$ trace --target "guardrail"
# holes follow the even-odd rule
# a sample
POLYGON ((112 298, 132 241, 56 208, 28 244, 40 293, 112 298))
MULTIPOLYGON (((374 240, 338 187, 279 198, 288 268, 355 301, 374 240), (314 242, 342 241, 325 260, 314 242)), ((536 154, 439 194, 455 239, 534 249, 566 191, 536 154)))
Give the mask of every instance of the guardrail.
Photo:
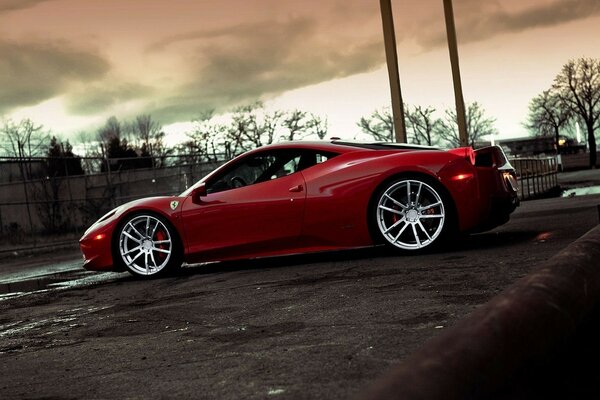
POLYGON ((557 179, 558 165, 556 157, 541 157, 539 158, 511 158, 510 162, 516 170, 519 186, 519 196, 521 200, 525 200, 539 197, 551 194, 560 190, 557 179))

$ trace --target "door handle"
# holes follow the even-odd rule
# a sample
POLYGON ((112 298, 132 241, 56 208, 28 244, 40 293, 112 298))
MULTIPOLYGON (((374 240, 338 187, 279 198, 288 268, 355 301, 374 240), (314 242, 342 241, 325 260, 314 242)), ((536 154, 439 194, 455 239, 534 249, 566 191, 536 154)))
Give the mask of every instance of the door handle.
POLYGON ((301 192, 303 190, 303 186, 301 185, 296 185, 298 186, 294 186, 290 188, 289 187, 289 192, 301 192))

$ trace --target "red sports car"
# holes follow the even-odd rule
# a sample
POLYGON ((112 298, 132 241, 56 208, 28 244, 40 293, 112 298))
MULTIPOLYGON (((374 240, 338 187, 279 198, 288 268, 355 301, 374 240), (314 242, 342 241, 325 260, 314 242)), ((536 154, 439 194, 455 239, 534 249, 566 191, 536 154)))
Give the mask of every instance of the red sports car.
POLYGON ((92 270, 127 270, 137 276, 148 277, 170 272, 183 263, 261 257, 295 253, 353 248, 384 244, 408 253, 434 246, 454 231, 469 232, 486 230, 507 222, 518 201, 515 172, 499 147, 489 147, 474 151, 469 147, 449 150, 389 143, 354 143, 334 140, 321 142, 291 142, 266 146, 247 152, 224 164, 178 196, 145 198, 125 204, 109 212, 88 229, 79 242, 85 259, 84 268, 92 270))

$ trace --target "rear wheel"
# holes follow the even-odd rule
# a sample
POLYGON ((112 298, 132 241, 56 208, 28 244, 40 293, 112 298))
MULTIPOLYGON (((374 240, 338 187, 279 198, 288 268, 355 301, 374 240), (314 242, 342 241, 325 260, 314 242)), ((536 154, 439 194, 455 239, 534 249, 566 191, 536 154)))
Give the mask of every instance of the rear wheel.
POLYGON ((450 203, 444 199, 444 193, 428 180, 418 177, 406 177, 389 182, 379 191, 374 203, 375 208, 373 211, 376 223, 376 232, 389 244, 403 250, 418 250, 430 247, 439 240, 449 225, 450 203))
POLYGON ((164 218, 148 213, 143 213, 128 217, 117 231, 118 239, 114 244, 115 248, 113 253, 119 263, 135 276, 148 277, 162 275, 181 266, 181 251, 177 235, 174 229, 164 218))

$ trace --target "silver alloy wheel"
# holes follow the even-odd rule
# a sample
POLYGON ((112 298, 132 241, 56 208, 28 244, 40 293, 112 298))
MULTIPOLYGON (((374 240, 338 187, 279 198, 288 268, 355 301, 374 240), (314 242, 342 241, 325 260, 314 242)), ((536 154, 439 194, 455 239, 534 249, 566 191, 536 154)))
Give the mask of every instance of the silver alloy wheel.
POLYGON ((148 276, 156 274, 165 268, 168 264, 173 252, 173 243, 171 235, 164 223, 154 216, 148 215, 138 215, 127 222, 121 229, 119 240, 119 253, 124 263, 130 270, 136 274, 148 276))
POLYGON ((376 214, 377 224, 380 232, 387 241, 396 247, 406 250, 414 250, 423 248, 433 243, 443 230, 446 216, 443 200, 436 190, 428 184, 419 180, 411 179, 406 179, 394 183, 385 190, 378 199, 376 214))

